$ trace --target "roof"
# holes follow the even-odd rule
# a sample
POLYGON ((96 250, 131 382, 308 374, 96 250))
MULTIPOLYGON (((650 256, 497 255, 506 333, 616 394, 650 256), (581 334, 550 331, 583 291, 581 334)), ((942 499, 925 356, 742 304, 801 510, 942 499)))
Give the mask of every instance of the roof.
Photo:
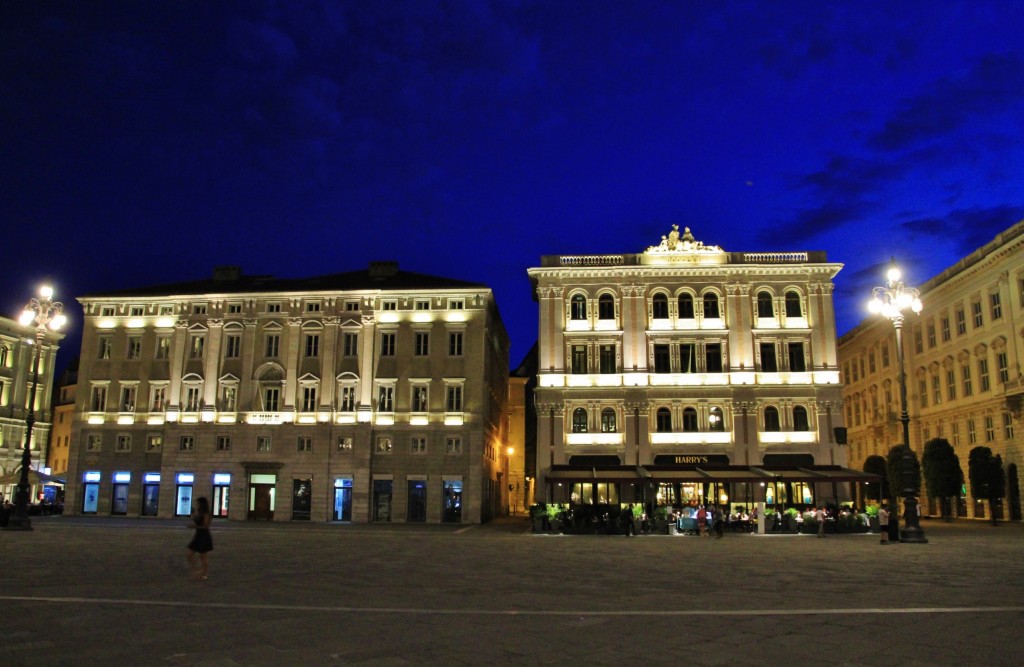
POLYGON ((285 292, 300 293, 356 291, 364 290, 405 291, 440 289, 488 289, 484 284, 399 270, 396 264, 389 264, 381 269, 379 265, 372 265, 367 269, 307 278, 285 279, 264 275, 245 276, 239 271, 216 271, 213 278, 137 288, 99 292, 84 295, 79 299, 89 299, 113 297, 167 297, 185 295, 216 294, 241 294, 259 292, 285 292))

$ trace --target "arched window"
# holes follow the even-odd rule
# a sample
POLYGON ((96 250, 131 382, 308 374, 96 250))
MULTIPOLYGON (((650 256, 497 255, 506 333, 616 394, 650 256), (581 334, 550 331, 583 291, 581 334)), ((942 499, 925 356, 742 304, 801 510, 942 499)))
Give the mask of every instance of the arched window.
POLYGON ((774 317, 772 298, 772 295, 766 291, 760 291, 757 295, 757 314, 759 318, 770 318, 774 317))
POLYGON ((653 296, 652 301, 652 317, 655 319, 666 319, 669 317, 668 312, 668 303, 667 296, 661 292, 653 296))
POLYGON ((709 430, 719 432, 724 431, 724 417, 721 409, 717 407, 713 407, 710 411, 709 418, 709 430))
POLYGON ((588 422, 586 409, 582 408, 577 408, 573 411, 572 420, 572 432, 577 433, 584 433, 588 432, 588 422))
POLYGON ((717 295, 713 293, 706 293, 703 298, 703 314, 705 318, 720 318, 719 304, 719 300, 717 295))
POLYGON ((606 293, 599 296, 598 307, 598 317, 602 320, 612 320, 615 318, 614 303, 614 299, 612 295, 606 293))
POLYGON ((617 431, 616 414, 613 408, 604 408, 601 413, 601 430, 605 433, 613 433, 617 431))
POLYGON ((806 408, 802 406, 797 406, 793 408, 793 427, 794 431, 809 431, 810 429, 808 415, 806 408))
POLYGON ((657 410, 656 415, 656 431, 660 433, 672 432, 671 415, 670 410, 666 407, 662 407, 657 410))
POLYGON ((764 424, 766 432, 777 432, 781 430, 779 414, 778 409, 772 405, 764 409, 764 424))
POLYGON ((688 407, 683 410, 683 432, 694 432, 698 431, 697 412, 695 408, 691 407, 688 407))
POLYGON ((678 301, 679 319, 694 319, 694 308, 693 297, 688 293, 684 293, 679 296, 678 301))
POLYGON ((581 294, 577 294, 571 297, 570 319, 575 320, 586 320, 587 318, 586 298, 581 294))
POLYGON ((785 295, 785 311, 787 317, 801 317, 802 315, 800 296, 796 291, 788 291, 785 295))

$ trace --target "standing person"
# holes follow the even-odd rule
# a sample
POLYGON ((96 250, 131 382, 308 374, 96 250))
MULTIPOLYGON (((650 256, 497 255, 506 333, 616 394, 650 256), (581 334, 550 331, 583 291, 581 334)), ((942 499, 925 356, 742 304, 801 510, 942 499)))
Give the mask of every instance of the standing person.
POLYGON ((716 539, 720 539, 724 536, 725 513, 725 508, 720 508, 716 507, 714 514, 714 527, 716 535, 716 539))
POLYGON ((208 553, 213 550, 212 538, 209 530, 212 517, 207 498, 201 496, 197 501, 197 506, 191 517, 195 531, 194 536, 188 546, 188 561, 192 575, 205 581, 208 577, 208 553), (196 567, 196 557, 198 553, 199 568, 196 567))
POLYGON ((888 544, 889 532, 889 514, 884 505, 880 505, 878 512, 879 527, 881 536, 880 543, 883 544, 888 544))
POLYGON ((817 535, 820 539, 825 537, 824 531, 825 523, 825 513, 822 507, 819 506, 816 510, 814 514, 815 519, 817 523, 817 535))
POLYGON ((707 512, 704 506, 702 504, 697 511, 697 523, 700 537, 707 537, 707 512))

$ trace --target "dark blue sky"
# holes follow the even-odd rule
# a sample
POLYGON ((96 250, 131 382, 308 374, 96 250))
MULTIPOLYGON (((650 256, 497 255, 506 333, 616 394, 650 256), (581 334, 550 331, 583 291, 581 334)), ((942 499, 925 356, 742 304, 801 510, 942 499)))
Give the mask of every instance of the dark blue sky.
POLYGON ((395 259, 405 269, 487 283, 494 288, 513 343, 511 363, 515 366, 536 338, 536 310, 525 271, 544 254, 641 251, 676 224, 691 226, 697 239, 731 250, 828 250, 830 260, 846 263, 835 292, 841 333, 856 324, 890 254, 898 256, 912 283, 921 283, 1024 216, 1024 2, 865 2, 428 2, 409 2, 5 2, 0 5, 0 218, 3 222, 0 305, 14 317, 40 280, 52 279, 61 297, 204 277, 218 264, 239 264, 246 272, 298 277, 363 268, 370 259, 395 259))

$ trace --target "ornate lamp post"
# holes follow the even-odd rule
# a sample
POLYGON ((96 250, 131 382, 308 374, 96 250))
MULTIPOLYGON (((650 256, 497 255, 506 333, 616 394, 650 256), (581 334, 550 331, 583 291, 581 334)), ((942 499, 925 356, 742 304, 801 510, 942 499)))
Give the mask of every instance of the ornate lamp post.
POLYGON ((31 438, 35 420, 34 412, 38 380, 41 351, 47 328, 57 331, 67 320, 63 314, 63 304, 52 301, 53 291, 50 286, 42 286, 39 291, 39 298, 32 298, 19 318, 19 322, 26 327, 35 326, 35 349, 32 370, 32 382, 29 397, 24 446, 21 463, 20 478, 15 495, 14 512, 8 523, 7 530, 33 530, 27 511, 29 498, 29 474, 31 462, 31 438))
POLYGON ((919 290, 905 286, 901 279, 901 272, 893 260, 887 274, 887 286, 873 288, 873 297, 867 306, 873 314, 880 314, 892 321, 895 331, 899 379, 904 452, 902 461, 903 491, 905 511, 905 526, 900 536, 901 542, 928 543, 924 533, 920 526, 916 482, 914 478, 914 458, 910 445, 909 422, 902 328, 905 315, 910 312, 921 313, 922 305, 919 290))

